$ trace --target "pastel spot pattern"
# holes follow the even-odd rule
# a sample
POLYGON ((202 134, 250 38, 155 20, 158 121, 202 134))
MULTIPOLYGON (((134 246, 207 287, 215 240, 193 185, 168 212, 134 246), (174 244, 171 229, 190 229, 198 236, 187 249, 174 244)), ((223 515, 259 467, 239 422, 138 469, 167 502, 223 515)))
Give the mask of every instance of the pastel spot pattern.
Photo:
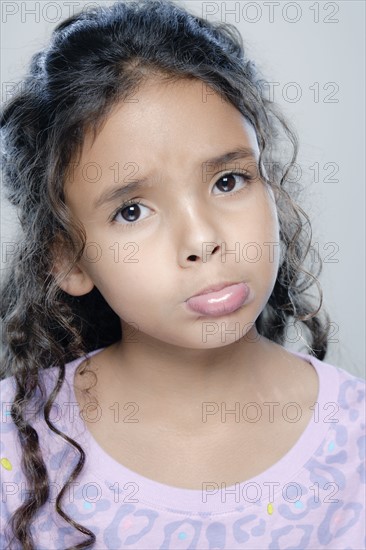
POLYGON ((12 465, 10 461, 6 458, 4 457, 0 459, 0 463, 2 467, 6 470, 12 471, 12 465))
MULTIPOLYGON (((298 458, 294 475, 287 479, 285 467, 282 476, 289 483, 285 499, 282 486, 275 490, 272 499, 262 496, 258 501, 234 503, 225 510, 221 503, 216 507, 201 502, 199 510, 190 510, 179 501, 169 502, 142 487, 136 495, 132 495, 125 469, 116 463, 114 471, 101 460, 101 469, 92 468, 94 456, 80 432, 80 440, 85 441, 86 465, 65 502, 64 509, 73 519, 95 533, 97 549, 172 550, 233 550, 240 549, 261 550, 265 548, 272 550, 312 550, 320 548, 331 550, 359 550, 366 547, 365 524, 365 496, 366 490, 365 381, 333 366, 328 366, 332 369, 334 389, 339 410, 336 422, 331 422, 324 426, 324 435, 308 456, 298 458)), ((25 482, 17 452, 17 434, 10 415, 3 415, 0 446, 1 482, 2 487, 1 526, 5 524, 24 497, 25 482)), ((56 514, 53 499, 44 506, 32 528, 37 550, 54 550, 73 546, 84 540, 83 536, 56 514)), ((61 487, 78 458, 63 441, 51 434, 42 424, 43 420, 39 418, 37 425, 42 436, 42 447, 52 482, 61 487)), ((10 378, 1 382, 1 395, 6 406, 13 399, 13 382, 10 378)), ((71 381, 76 361, 67 365, 67 378, 71 381)), ((62 391, 65 402, 73 400, 65 386, 62 391)), ((5 534, 0 532, 0 548, 6 547, 5 534)), ((59 426, 68 423, 62 416, 59 426)), ((312 440, 312 425, 307 437, 312 440)), ((187 493, 182 490, 182 502, 187 493)), ((317 362, 319 370, 323 363, 317 362)))

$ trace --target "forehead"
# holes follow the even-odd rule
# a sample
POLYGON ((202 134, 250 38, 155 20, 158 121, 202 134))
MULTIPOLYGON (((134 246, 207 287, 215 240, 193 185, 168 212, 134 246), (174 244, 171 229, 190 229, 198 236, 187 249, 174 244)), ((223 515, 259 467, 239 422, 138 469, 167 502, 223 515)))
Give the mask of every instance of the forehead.
POLYGON ((116 163, 123 166, 127 163, 135 163, 144 171, 171 169, 176 166, 192 172, 207 159, 214 157, 240 145, 251 148, 258 154, 257 139, 253 128, 239 111, 204 82, 194 79, 185 79, 172 82, 158 81, 147 81, 133 94, 124 101, 119 103, 113 108, 96 137, 89 134, 85 138, 79 161, 74 171, 77 177, 89 165, 94 163, 101 173, 112 175, 111 167, 116 163))
MULTIPOLYGON (((177 81, 169 82, 154 79, 146 81, 132 94, 113 108, 105 123, 95 139, 90 134, 86 135, 82 153, 86 154, 107 141, 116 142, 116 137, 128 142, 123 145, 135 144, 136 140, 150 142, 154 145, 158 143, 156 138, 186 132, 193 140, 195 135, 215 129, 220 125, 222 134, 226 135, 226 128, 232 132, 233 126, 243 128, 246 133, 252 134, 253 129, 240 112, 227 100, 221 96, 206 83, 196 79, 181 79, 177 81)), ((212 142, 216 139, 221 140, 217 132, 210 137, 212 142)))

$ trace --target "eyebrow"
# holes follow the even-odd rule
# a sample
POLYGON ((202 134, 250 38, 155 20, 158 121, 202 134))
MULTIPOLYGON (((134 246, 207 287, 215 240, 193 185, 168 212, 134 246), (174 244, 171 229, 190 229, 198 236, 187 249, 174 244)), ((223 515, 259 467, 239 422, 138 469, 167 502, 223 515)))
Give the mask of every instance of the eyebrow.
MULTIPOLYGON (((94 201, 93 205, 94 209, 100 208, 102 205, 112 203, 118 199, 123 199, 132 193, 138 192, 148 187, 151 187, 151 183, 148 183, 150 178, 134 179, 122 187, 108 189, 104 192, 94 201)), ((215 169, 224 164, 237 160, 249 158, 256 159, 256 153, 252 148, 246 147, 239 147, 234 150, 212 158, 200 163, 202 166, 206 164, 215 169)))

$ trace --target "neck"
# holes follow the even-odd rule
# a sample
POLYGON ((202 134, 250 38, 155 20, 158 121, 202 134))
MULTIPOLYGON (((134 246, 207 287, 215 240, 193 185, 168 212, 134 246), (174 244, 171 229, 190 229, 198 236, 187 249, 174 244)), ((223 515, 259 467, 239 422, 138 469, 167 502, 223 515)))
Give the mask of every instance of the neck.
POLYGON ((152 421, 161 417, 168 422, 182 424, 182 415, 189 422, 190 415, 196 417, 204 402, 210 410, 215 410, 224 402, 228 410, 234 407, 237 400, 241 403, 270 401, 277 400, 283 395, 283 387, 286 375, 286 364, 289 360, 289 354, 282 347, 259 335, 254 325, 246 336, 231 344, 213 349, 192 349, 179 347, 162 342, 140 333, 129 339, 123 340, 109 347, 101 369, 97 372, 101 393, 105 401, 111 403, 124 401, 137 403, 140 409, 149 412, 148 418, 152 421))

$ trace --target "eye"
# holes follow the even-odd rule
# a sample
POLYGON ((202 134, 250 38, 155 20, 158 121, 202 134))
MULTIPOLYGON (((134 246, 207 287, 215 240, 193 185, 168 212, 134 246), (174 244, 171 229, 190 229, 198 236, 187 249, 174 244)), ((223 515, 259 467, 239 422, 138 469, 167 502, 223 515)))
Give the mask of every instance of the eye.
MULTIPOLYGON (((147 207, 142 205, 140 200, 132 199, 125 202, 115 211, 110 220, 112 222, 116 222, 120 225, 123 225, 127 227, 132 227, 144 219, 140 217, 141 215, 141 209, 151 210, 147 207), (120 219, 116 219, 120 216, 120 219)), ((246 187, 246 183, 254 179, 248 172, 230 172, 225 174, 219 178, 215 185, 219 185, 223 188, 230 188, 223 193, 233 195, 239 192, 246 187), (237 185, 238 181, 242 183, 242 185, 237 191, 231 192, 237 185)))
POLYGON ((146 206, 141 205, 139 200, 133 199, 127 201, 121 205, 118 209, 112 216, 111 221, 116 221, 120 224, 130 226, 132 226, 140 220, 141 210, 145 208, 149 210, 146 206), (117 219, 120 213, 121 217, 126 223, 121 222, 117 219))
POLYGON ((249 173, 245 172, 231 172, 226 174, 225 174, 219 178, 215 185, 225 189, 224 194, 229 194, 236 186, 238 182, 242 181, 242 186, 236 191, 231 194, 234 194, 240 191, 246 187, 246 182, 253 180, 253 177, 249 173))

